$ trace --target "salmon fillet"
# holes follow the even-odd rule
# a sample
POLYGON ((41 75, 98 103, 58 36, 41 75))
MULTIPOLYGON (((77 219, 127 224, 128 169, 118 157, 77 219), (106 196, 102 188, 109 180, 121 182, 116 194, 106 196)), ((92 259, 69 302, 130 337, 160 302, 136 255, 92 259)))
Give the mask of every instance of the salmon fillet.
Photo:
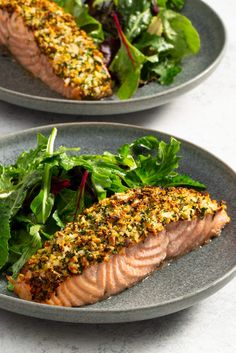
POLYGON ((14 285, 14 291, 22 299, 31 300, 52 305, 69 306, 80 306, 97 302, 118 293, 140 281, 160 266, 163 262, 184 254, 207 242, 213 237, 220 235, 221 230, 230 220, 226 212, 226 204, 212 200, 208 194, 184 188, 171 188, 163 189, 156 187, 144 187, 144 188, 129 190, 125 193, 120 193, 99 202, 86 210, 79 216, 77 221, 67 225, 64 230, 56 233, 54 239, 45 243, 44 248, 39 250, 24 266, 16 281, 10 280, 14 285))
POLYGON ((75 99, 100 99, 112 94, 110 75, 103 61, 103 55, 96 47, 91 38, 83 31, 79 29, 76 23, 71 15, 67 13, 53 1, 47 0, 0 0, 0 45, 6 46, 20 64, 35 76, 39 78, 54 91, 68 98, 75 99))

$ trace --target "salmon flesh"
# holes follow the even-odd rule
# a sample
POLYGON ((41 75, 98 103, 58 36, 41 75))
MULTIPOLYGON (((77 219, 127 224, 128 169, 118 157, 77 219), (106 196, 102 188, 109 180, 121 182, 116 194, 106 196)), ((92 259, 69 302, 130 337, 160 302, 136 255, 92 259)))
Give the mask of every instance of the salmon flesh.
POLYGON ((145 278, 165 261, 182 255, 206 243, 213 237, 220 235, 221 230, 230 220, 227 214, 225 203, 212 200, 209 194, 186 188, 172 188, 145 187, 137 189, 131 189, 124 193, 118 193, 95 204, 80 214, 76 222, 69 223, 62 231, 58 231, 52 240, 46 242, 43 247, 26 263, 14 284, 14 291, 20 298, 53 305, 68 306, 80 306, 97 302, 120 292, 145 278))
POLYGON ((6 46, 20 64, 35 76, 39 78, 54 91, 70 99, 99 99, 112 95, 111 82, 111 77, 104 63, 104 59, 102 54, 96 47, 92 39, 83 30, 79 29, 73 17, 53 1, 47 0, 0 0, 0 45, 6 46))

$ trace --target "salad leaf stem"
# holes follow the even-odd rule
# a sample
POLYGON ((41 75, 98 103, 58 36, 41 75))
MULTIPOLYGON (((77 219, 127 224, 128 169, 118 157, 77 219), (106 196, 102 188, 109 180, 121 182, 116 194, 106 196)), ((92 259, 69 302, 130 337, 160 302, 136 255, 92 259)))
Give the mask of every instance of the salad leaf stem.
POLYGON ((77 218, 78 214, 82 211, 84 204, 84 195, 86 183, 89 175, 88 169, 87 171, 86 169, 83 175, 79 189, 76 205, 76 211, 74 217, 74 222, 77 218))
POLYGON ((124 45, 126 49, 128 56, 131 61, 133 66, 135 65, 135 62, 133 57, 129 46, 122 30, 117 14, 114 12, 113 11, 113 16, 117 29, 120 39, 124 45))
MULTIPOLYGON (((44 224, 46 220, 46 211, 47 199, 48 199, 51 187, 51 174, 50 172, 51 166, 47 164, 45 167, 43 185, 43 193, 42 212, 42 223, 44 224)), ((47 156, 52 156, 54 148, 54 145, 57 133, 57 129, 55 128, 54 127, 48 141, 46 153, 49 155, 47 156)))
MULTIPOLYGON (((39 193, 34 199, 31 204, 31 209, 35 215, 38 222, 38 223, 45 224, 45 223, 51 212, 54 202, 54 195, 50 193, 51 187, 51 168, 52 168, 50 163, 45 163, 44 170, 43 180, 42 183, 42 187, 39 193)), ((46 149, 46 155, 49 157, 53 155, 54 148, 54 144, 56 137, 57 133, 57 129, 53 128, 51 135, 49 137, 46 149)))

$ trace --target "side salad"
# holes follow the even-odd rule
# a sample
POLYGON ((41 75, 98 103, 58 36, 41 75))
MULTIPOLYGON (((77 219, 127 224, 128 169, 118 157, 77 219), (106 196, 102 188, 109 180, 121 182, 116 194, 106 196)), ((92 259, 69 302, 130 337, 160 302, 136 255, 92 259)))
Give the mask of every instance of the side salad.
POLYGON ((193 26, 190 20, 179 12, 184 6, 186 0, 69 0, 53 0, 73 15, 79 27, 83 29, 93 38, 104 55, 106 63, 118 88, 115 92, 120 99, 127 99, 134 95, 138 87, 151 81, 155 81, 162 85, 168 85, 172 83, 177 74, 181 72, 182 68, 181 62, 186 56, 198 54, 200 47, 200 39, 197 31, 193 26))
POLYGON ((64 227, 67 222, 76 220, 78 214, 86 207, 117 192, 122 192, 128 189, 149 185, 166 187, 171 186, 185 186, 200 189, 206 188, 203 184, 186 175, 178 174, 180 142, 173 138, 167 143, 159 140, 153 136, 146 136, 139 138, 131 143, 122 145, 115 153, 105 152, 100 155, 88 155, 79 153, 80 148, 69 148, 64 146, 54 149, 57 131, 55 127, 48 138, 40 133, 37 137, 37 145, 34 149, 22 153, 17 159, 15 164, 5 166, 0 164, 0 272, 6 271, 15 277, 25 263, 43 244, 47 239, 52 238, 55 231, 64 227))

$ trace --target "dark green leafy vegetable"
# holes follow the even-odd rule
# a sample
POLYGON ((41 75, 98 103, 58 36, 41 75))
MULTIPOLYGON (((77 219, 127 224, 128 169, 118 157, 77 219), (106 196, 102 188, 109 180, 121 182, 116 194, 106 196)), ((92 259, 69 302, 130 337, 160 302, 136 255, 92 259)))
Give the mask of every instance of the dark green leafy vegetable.
MULTIPOLYGON (((17 187, 12 186, 13 191, 4 193, 2 192, 0 200, 0 215, 1 213, 0 222, 0 230, 1 228, 0 237, 0 269, 8 262, 9 242, 11 235, 10 224, 12 219, 16 216, 23 204, 28 192, 32 189, 32 187, 38 183, 42 175, 43 174, 37 171, 32 171, 28 176, 24 175, 22 179, 19 183, 17 187)), ((8 184, 5 185, 8 186, 8 184)))
POLYGON ((0 221, 0 226, 1 230, 0 235, 0 268, 1 268, 5 265, 8 260, 9 252, 9 248, 8 244, 10 237, 10 219, 11 213, 10 206, 5 204, 4 200, 0 200, 0 216, 1 214, 0 221))
POLYGON ((151 20, 152 16, 151 10, 152 0, 141 0, 137 1, 123 0, 119 0, 117 3, 117 9, 121 16, 123 21, 123 28, 125 28, 125 34, 130 42, 131 41, 147 29, 151 20))
POLYGON ((17 259, 13 264, 10 269, 11 269, 13 278, 17 278, 16 277, 20 270, 28 259, 34 254, 36 253, 36 251, 42 247, 42 240, 40 234, 40 225, 34 225, 29 228, 28 232, 20 234, 18 234, 19 239, 20 237, 20 241, 19 245, 12 242, 10 243, 14 245, 11 245, 10 249, 11 254, 15 253, 17 259), (19 258, 17 257, 20 256, 19 258))
POLYGON ((172 186, 185 186, 204 189, 204 185, 188 176, 178 174, 180 142, 173 138, 169 142, 159 141, 155 136, 146 136, 121 146, 116 153, 105 152, 100 155, 85 155, 76 153, 80 148, 72 148, 60 147, 54 151, 54 143, 57 131, 53 129, 49 138, 39 134, 37 138, 37 147, 27 152, 23 152, 18 158, 15 164, 7 166, 0 165, 0 225, 1 229, 0 238, 0 269, 11 271, 15 277, 26 261, 41 247, 45 240, 52 237, 56 230, 64 227, 67 222, 73 221, 76 215, 82 211, 83 207, 88 207, 93 203, 117 192, 122 192, 130 188, 141 187, 145 185, 161 186, 165 187, 172 186))
POLYGON ((184 16, 171 10, 162 10, 158 15, 162 21, 163 27, 163 34, 167 40, 169 42, 173 45, 173 49, 171 51, 171 57, 176 59, 180 61, 184 57, 189 55, 198 53, 200 48, 200 41, 198 33, 194 27, 193 27, 191 22, 184 16))
POLYGON ((149 67, 149 70, 150 74, 155 73, 158 75, 158 79, 161 84, 165 84, 167 85, 173 82, 174 79, 177 74, 181 72, 181 67, 177 65, 174 61, 167 60, 156 64, 151 67, 149 67))
POLYGON ((71 13, 74 17, 80 28, 81 28, 85 31, 98 42, 102 42, 104 39, 104 35, 103 31, 102 24, 89 14, 89 8, 87 4, 86 4, 81 0, 53 0, 56 2, 62 7, 64 7, 65 11, 71 13))
MULTIPOLYGON (((169 0, 165 1, 166 3, 166 7, 172 9, 176 11, 180 11, 184 6, 185 0, 169 0)), ((159 1, 158 2, 159 4, 159 1)))
POLYGON ((120 86, 118 90, 117 94, 120 99, 126 99, 131 97, 136 91, 138 87, 140 79, 141 71, 144 63, 147 59, 136 47, 132 45, 125 36, 120 28, 118 23, 119 32, 121 40, 121 46, 110 67, 110 71, 117 73, 120 82, 120 86))
POLYGON ((166 41, 163 37, 152 34, 151 34, 148 32, 144 32, 137 42, 135 42, 135 46, 140 50, 145 50, 145 49, 153 52, 157 52, 159 54, 164 52, 168 52, 175 47, 174 46, 174 45, 166 41))

